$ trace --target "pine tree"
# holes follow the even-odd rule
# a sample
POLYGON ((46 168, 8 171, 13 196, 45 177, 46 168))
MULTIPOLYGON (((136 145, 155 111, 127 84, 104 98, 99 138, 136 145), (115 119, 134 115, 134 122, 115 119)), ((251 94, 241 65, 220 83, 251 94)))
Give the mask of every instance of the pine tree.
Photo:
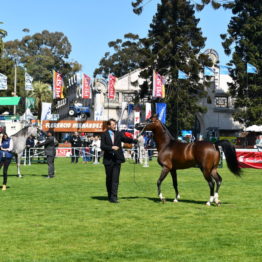
POLYGON ((230 74, 234 81, 234 82, 230 84, 230 94, 236 100, 234 105, 236 110, 234 114, 234 119, 248 126, 255 124, 260 125, 262 124, 262 59, 261 61, 262 53, 262 1, 258 0, 250 1, 240 0, 236 0, 232 8, 233 16, 228 26, 227 34, 221 35, 225 52, 229 55, 232 54, 232 59, 229 64, 233 66, 230 74), (251 74, 247 73, 247 63, 251 64, 257 68, 258 74, 251 74))
MULTIPOLYGON (((199 77, 204 65, 213 65, 205 55, 201 54, 201 50, 205 47, 205 38, 202 36, 201 29, 197 27, 199 20, 194 17, 194 6, 190 4, 190 1, 182 0, 161 0, 156 13, 150 26, 148 38, 143 41, 146 48, 144 51, 147 58, 141 67, 147 69, 140 75, 147 80, 154 70, 167 78, 167 95, 164 100, 168 106, 168 123, 174 130, 185 129, 192 129, 195 119, 196 112, 205 112, 205 108, 202 108, 198 102, 200 98, 206 95, 205 88, 205 82, 201 82, 199 77), (178 69, 184 72, 190 77, 187 79, 178 79, 178 69)), ((145 88, 151 87, 153 82, 142 85, 145 88)), ((150 94, 151 90, 143 91, 150 94)))

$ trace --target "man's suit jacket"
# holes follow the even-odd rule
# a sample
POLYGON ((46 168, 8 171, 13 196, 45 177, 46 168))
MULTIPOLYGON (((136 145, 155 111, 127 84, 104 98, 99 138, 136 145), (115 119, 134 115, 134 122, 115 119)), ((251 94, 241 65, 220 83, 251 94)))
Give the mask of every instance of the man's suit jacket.
POLYGON ((48 137, 47 137, 45 141, 37 145, 40 146, 44 146, 45 148, 45 154, 48 156, 54 156, 56 155, 55 142, 54 137, 52 136, 48 137))
POLYGON ((117 163, 121 164, 121 163, 125 162, 125 160, 122 148, 121 142, 128 143, 132 143, 136 142, 132 139, 127 137, 122 133, 118 131, 114 131, 114 144, 112 141, 109 131, 107 131, 102 134, 101 139, 101 148, 104 152, 103 164, 105 165, 109 165, 113 163, 117 163), (117 146, 120 148, 116 151, 112 149, 112 146, 117 146))

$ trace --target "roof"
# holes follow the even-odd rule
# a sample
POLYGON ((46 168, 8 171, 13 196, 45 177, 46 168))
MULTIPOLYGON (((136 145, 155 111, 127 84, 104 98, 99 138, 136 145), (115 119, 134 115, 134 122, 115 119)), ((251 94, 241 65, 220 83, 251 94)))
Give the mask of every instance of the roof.
POLYGON ((0 106, 11 105, 18 105, 19 102, 21 97, 1 97, 0 100, 0 106))

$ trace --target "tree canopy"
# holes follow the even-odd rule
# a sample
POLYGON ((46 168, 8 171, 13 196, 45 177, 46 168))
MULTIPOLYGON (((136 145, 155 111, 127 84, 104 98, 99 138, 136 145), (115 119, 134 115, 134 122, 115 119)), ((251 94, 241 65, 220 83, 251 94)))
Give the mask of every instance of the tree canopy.
POLYGON ((232 8, 233 15, 228 26, 227 34, 222 35, 224 49, 226 54, 232 54, 232 58, 229 65, 233 66, 229 73, 235 82, 230 84, 230 93, 235 100, 235 107, 237 110, 234 114, 234 118, 247 126, 255 124, 262 125, 262 63, 261 59, 262 55, 262 2, 259 0, 250 1, 236 0, 232 8), (248 63, 256 67, 258 73, 254 74, 247 73, 247 65, 248 63))

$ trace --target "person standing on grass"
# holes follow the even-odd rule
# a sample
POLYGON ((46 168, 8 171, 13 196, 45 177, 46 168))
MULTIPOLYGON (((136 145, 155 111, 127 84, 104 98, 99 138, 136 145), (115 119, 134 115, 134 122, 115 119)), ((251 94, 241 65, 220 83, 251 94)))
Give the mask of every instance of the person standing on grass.
POLYGON ((47 178, 54 178, 55 175, 54 174, 55 170, 54 165, 54 161, 56 153, 56 151, 55 146, 58 144, 54 136, 52 131, 48 131, 47 133, 47 137, 45 141, 37 144, 38 147, 43 146, 44 146, 47 159, 48 169, 48 174, 47 178))
POLYGON ((71 163, 78 163, 78 161, 80 153, 82 142, 78 132, 75 132, 71 139, 70 138, 71 147, 72 145, 72 150, 71 163))
POLYGON ((108 196, 109 202, 114 203, 118 203, 118 190, 120 173, 121 165, 125 160, 121 144, 121 142, 128 143, 137 143, 137 140, 132 139, 125 136, 122 132, 116 131, 116 120, 112 119, 107 121, 107 131, 102 134, 101 139, 101 148, 104 152, 103 163, 105 167, 106 177, 106 185, 108 196))
POLYGON ((6 189, 7 181, 8 173, 7 175, 8 168, 11 162, 13 155, 12 151, 13 149, 13 141, 11 138, 10 139, 6 133, 2 133, 0 137, 0 170, 4 165, 3 172, 3 181, 2 190, 5 191, 6 189))

